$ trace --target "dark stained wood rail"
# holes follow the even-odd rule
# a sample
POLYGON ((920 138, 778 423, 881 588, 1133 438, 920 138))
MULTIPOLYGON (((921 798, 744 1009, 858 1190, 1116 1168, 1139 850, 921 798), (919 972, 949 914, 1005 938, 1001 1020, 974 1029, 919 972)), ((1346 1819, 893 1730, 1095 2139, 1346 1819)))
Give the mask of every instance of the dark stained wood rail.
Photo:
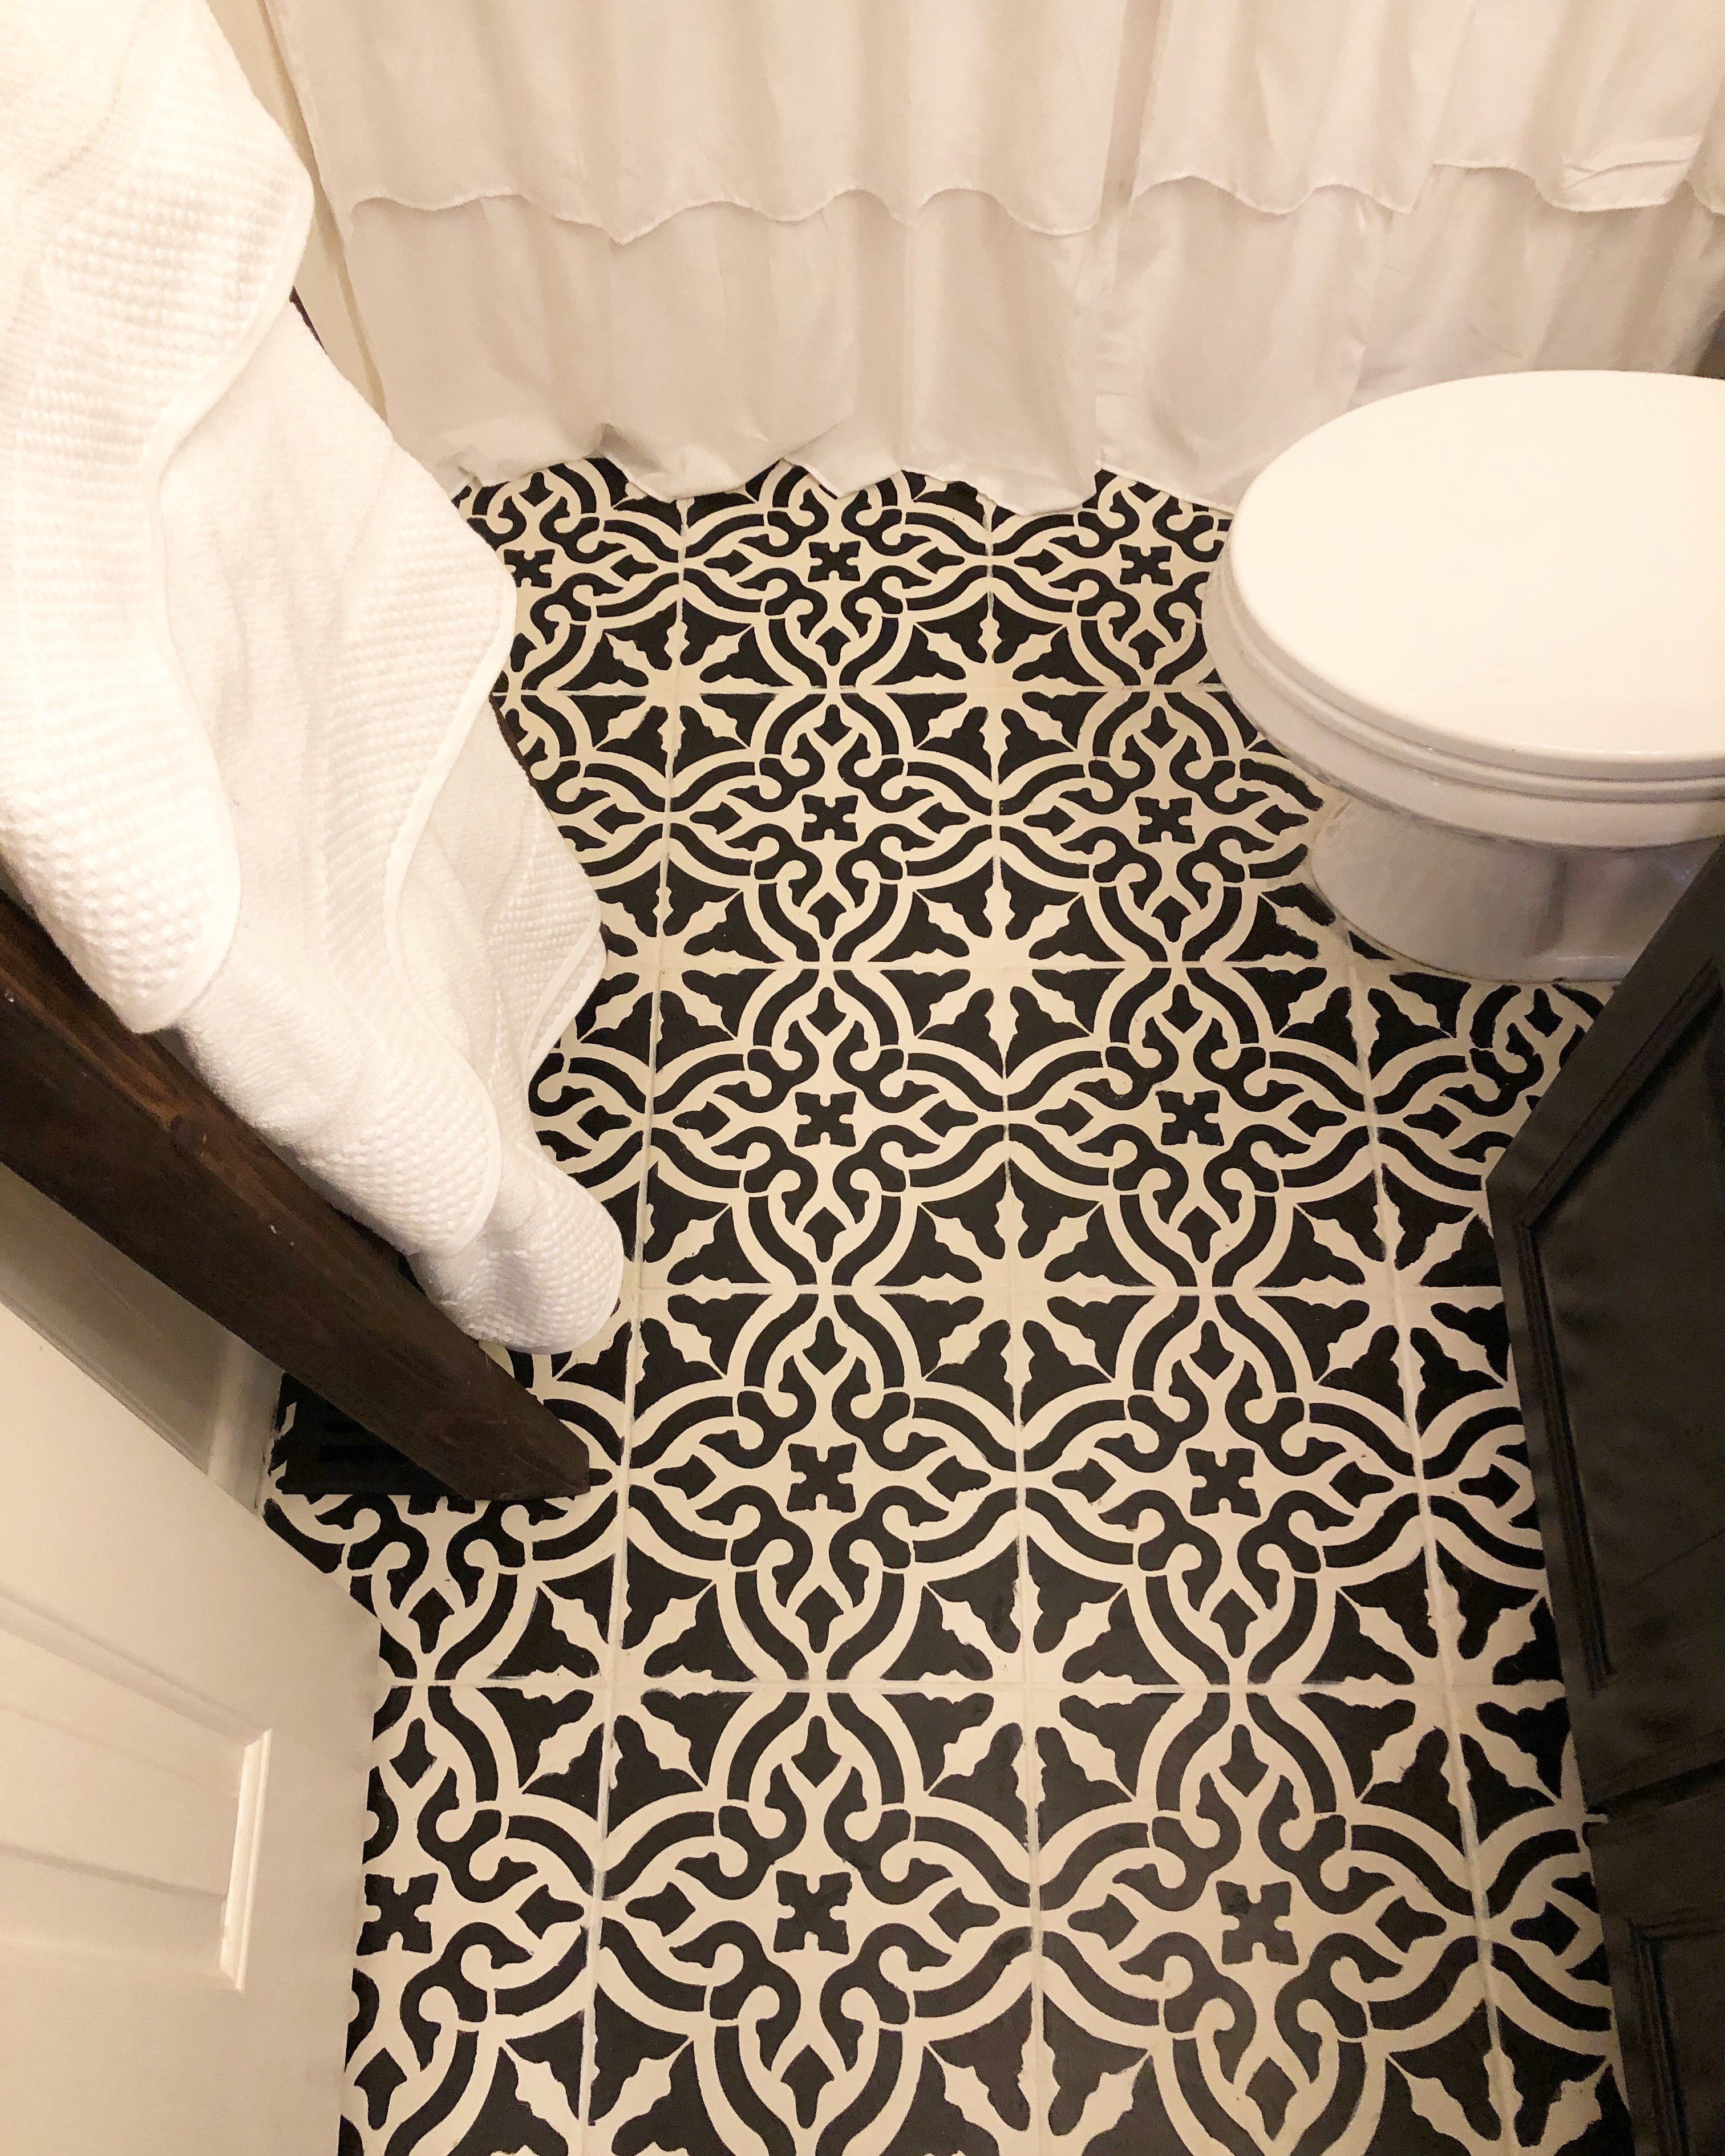
POLYGON ((429 1303, 403 1272, 396 1252, 320 1197, 158 1041, 129 1032, 83 982, 39 924, 0 895, 0 1156, 15 1172, 218 1322, 460 1495, 474 1497, 578 1494, 588 1483, 585 1444, 429 1303))

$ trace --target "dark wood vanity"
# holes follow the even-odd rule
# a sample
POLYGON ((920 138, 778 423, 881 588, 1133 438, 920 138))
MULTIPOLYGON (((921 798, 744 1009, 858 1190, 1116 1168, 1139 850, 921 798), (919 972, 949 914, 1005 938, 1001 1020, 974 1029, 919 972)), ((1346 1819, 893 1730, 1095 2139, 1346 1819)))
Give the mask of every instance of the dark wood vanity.
POLYGON ((1720 850, 1628 975, 1491 1177, 1490 1196, 1580 1774, 1594 1819, 1590 1833, 1639 2156, 1720 2156, 1725 2150, 1725 849, 1720 850))

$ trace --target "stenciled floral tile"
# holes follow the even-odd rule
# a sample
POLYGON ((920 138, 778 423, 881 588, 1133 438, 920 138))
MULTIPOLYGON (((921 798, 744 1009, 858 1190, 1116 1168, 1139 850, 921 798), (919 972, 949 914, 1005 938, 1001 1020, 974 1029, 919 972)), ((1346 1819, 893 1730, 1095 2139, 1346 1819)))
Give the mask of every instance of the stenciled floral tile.
POLYGON ((1602 1006, 1599 993, 1569 985, 1494 984, 1470 981, 1384 957, 1357 938, 1354 963, 1368 1078, 1374 1105, 1396 1264, 1412 1282, 1430 1289, 1497 1288, 1498 1281, 1484 1188, 1490 1171, 1602 1006))
POLYGON ((1379 1204, 1348 987, 1321 967, 1200 971, 1147 964, 1080 975, 1076 968, 1037 969, 1026 986, 1028 1004, 1045 1014, 1041 1034, 1015 1050, 1008 1076, 1013 1177, 1024 1217, 1016 1255, 1035 1265, 1050 1285, 1185 1286, 1296 1290, 1334 1283, 1364 1289, 1384 1260, 1379 1204))
POLYGON ((1576 2146, 1627 2149, 1630 2145, 1605 1958, 1584 1835, 1584 1815, 1563 1694, 1557 1683, 1529 1682, 1459 1690, 1456 1704, 1462 1770, 1479 1866, 1489 1991, 1499 2036, 1504 2105, 1511 2146, 1543 2153, 1576 2146))
POLYGON ((1405 2150, 1489 2147, 1498 2139, 1485 1981, 1443 1695, 1416 1689, 1371 1699, 1344 1691, 1267 1689, 1252 1693, 1144 1691, 1111 1699, 1070 1691, 1033 1694, 1039 1774, 1037 1862, 1050 2102, 1043 2148, 1109 2156, 1132 2148, 1405 2150))
POLYGON ((562 2151, 578 2143, 586 2011, 587 1945, 595 1892, 604 1715, 595 1693, 558 1676, 526 1686, 403 1685, 391 1692, 378 1718, 349 2048, 350 2099, 343 2143, 361 2148, 562 2151))
POLYGON ((1520 1414, 1508 1363, 1508 1341, 1502 1301, 1472 1291, 1447 1296, 1411 1291, 1404 1297, 1413 1411, 1432 1528, 1439 1617, 1456 1681, 1471 1686, 1559 1681, 1556 1639, 1546 1594, 1543 1553, 1520 1414))
POLYGON ((642 1360, 628 1483, 627 1559, 619 1649, 623 1666, 646 1678, 716 1681, 1014 1681, 1022 1677, 1015 1438, 1005 1355, 1009 1325, 962 1288, 942 1283, 932 1292, 870 1290, 648 1296, 642 1305, 642 1360))
POLYGON ((688 960, 662 980, 643 1280, 649 1289, 834 1285, 900 1287, 981 1284, 1005 1258, 998 1214, 1006 1181, 1004 1075, 989 1022, 996 998, 952 961, 889 966, 767 966, 717 958, 688 960))
POLYGON ((1435 1685, 1440 1676, 1419 1492, 1401 1398, 1394 1323, 1387 1301, 1190 1295, 1091 1301, 1059 1297, 1024 1323, 1026 1600, 1033 1680, 1135 1686, 1354 1682, 1395 1686, 1435 1685))
POLYGON ((1024 2076, 1031 2020, 1032 1964, 1022 1697, 952 1686, 922 1691, 646 1690, 619 1693, 608 1787, 587 2147, 597 2150, 820 2146, 883 2152, 916 2145, 1033 2149, 1034 2119, 1024 2076))

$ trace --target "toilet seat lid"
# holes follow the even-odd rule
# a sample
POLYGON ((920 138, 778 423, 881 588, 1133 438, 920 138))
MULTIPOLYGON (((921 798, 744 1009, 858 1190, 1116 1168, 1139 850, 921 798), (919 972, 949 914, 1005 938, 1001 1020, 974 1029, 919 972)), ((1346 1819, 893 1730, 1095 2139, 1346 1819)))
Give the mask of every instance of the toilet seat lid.
POLYGON ((1256 655, 1384 732, 1512 768, 1597 777, 1725 775, 1725 381, 1668 375, 1566 371, 1481 377, 1417 389, 1356 409, 1322 427, 1276 459, 1248 489, 1227 542, 1234 592, 1256 655))

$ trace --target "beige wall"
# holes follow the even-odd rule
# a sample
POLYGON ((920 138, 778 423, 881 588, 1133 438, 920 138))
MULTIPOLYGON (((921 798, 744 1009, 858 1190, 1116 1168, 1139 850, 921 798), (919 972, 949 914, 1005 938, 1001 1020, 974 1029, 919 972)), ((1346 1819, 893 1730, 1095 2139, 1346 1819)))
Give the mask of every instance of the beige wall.
POLYGON ((280 1372, 6 1168, 0 1166, 0 1300, 218 1483, 250 1507, 258 1502, 280 1372))

